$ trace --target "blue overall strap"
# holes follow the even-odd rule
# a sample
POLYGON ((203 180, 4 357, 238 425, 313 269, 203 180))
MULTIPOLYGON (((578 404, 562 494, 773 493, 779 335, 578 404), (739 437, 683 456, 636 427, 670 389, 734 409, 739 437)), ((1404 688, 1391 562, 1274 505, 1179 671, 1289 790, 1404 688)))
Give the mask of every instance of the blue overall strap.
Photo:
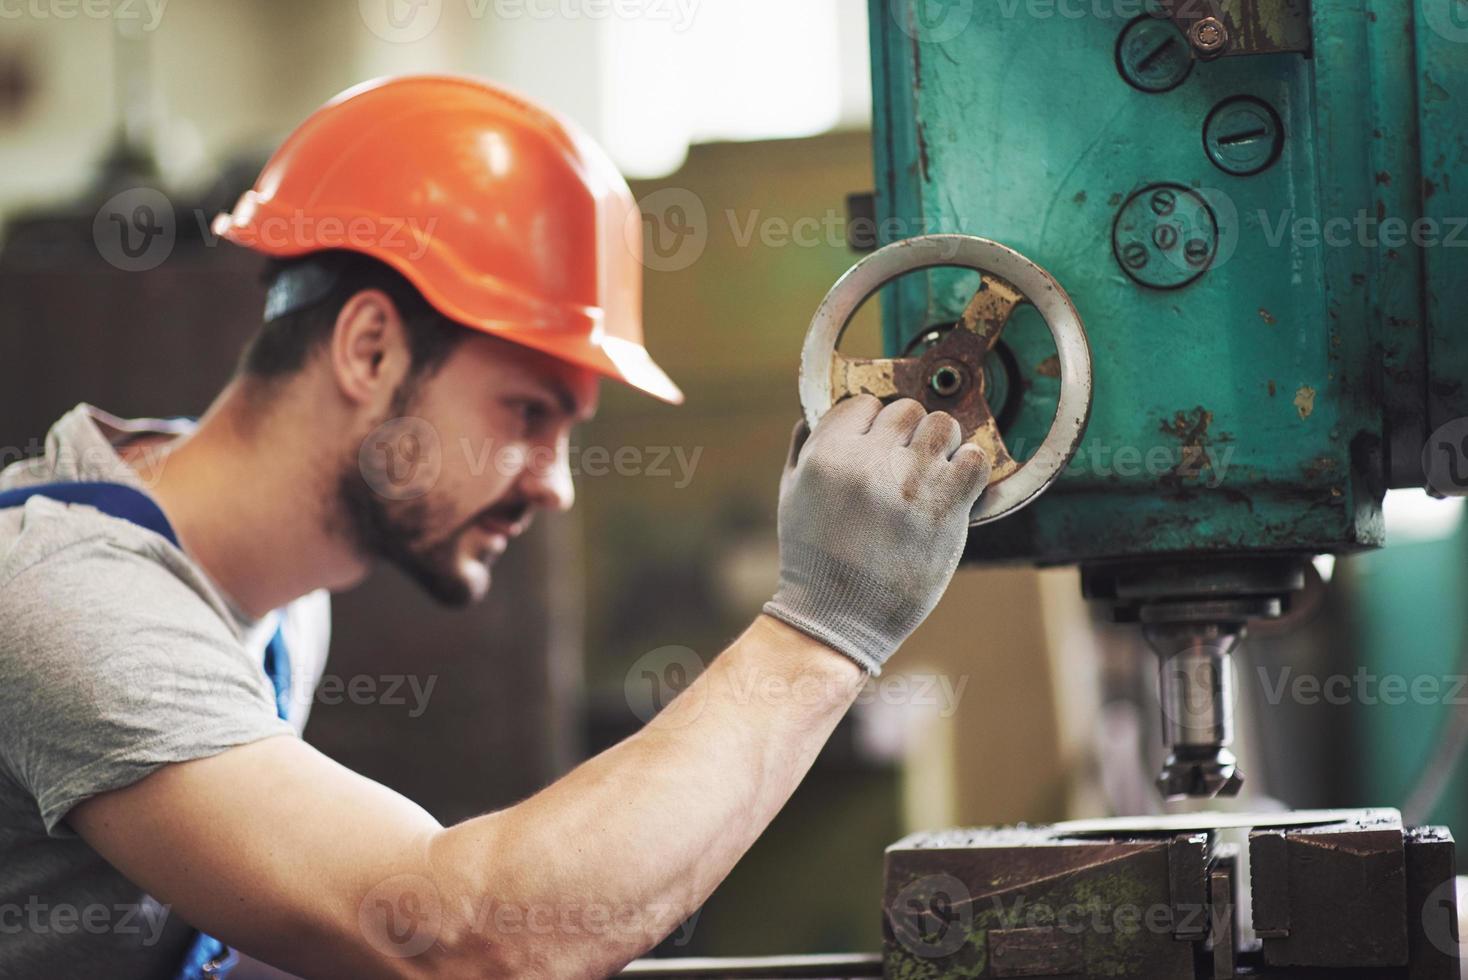
POLYGON ((211 936, 203 933, 197 933, 174 980, 209 980, 226 977, 238 964, 239 957, 237 952, 211 936))
POLYGON ((289 721, 289 709, 292 673, 290 657, 283 631, 283 626, 278 626, 267 646, 264 655, 264 669, 273 686, 278 715, 283 720, 289 721))
MULTIPOLYGON (((225 977, 238 963, 238 953, 210 935, 199 933, 189 949, 183 965, 173 980, 206 980, 225 977)), ((282 629, 278 626, 265 650, 264 669, 274 689, 277 712, 281 719, 287 720, 291 689, 291 667, 289 654, 282 629)))
MULTIPOLYGON (((103 513, 129 522, 159 534, 175 546, 179 544, 176 534, 162 511, 150 497, 135 488, 121 484, 102 482, 59 482, 0 491, 0 509, 22 506, 32 496, 41 496, 64 503, 88 505, 103 513)), ((238 963, 238 954, 220 941, 202 933, 197 933, 174 980, 206 980, 225 977, 238 963)), ((264 667, 274 689, 277 712, 282 719, 286 719, 289 702, 291 671, 289 654, 282 631, 278 628, 266 648, 264 667)))
POLYGON ((175 533, 163 512, 153 500, 140 490, 123 484, 103 482, 56 482, 18 488, 0 492, 0 509, 22 506, 32 496, 41 496, 64 503, 89 505, 105 514, 130 522, 160 535, 177 547, 179 543, 175 533))

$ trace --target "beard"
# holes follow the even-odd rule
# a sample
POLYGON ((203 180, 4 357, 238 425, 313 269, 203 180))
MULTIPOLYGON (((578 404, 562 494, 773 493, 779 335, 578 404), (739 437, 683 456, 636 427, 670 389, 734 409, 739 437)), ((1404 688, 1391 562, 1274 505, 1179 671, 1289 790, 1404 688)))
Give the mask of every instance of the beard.
POLYGON ((442 522, 434 518, 434 509, 426 500, 392 501, 375 494, 354 467, 341 475, 337 491, 339 512, 345 515, 347 527, 358 552, 396 567, 437 602, 447 607, 463 608, 479 597, 459 569, 457 558, 460 540, 467 527, 460 527, 441 536, 433 532, 442 522))
MULTIPOLYGON (((511 526, 523 519, 531 507, 520 497, 504 499, 466 519, 456 518, 453 501, 437 499, 431 487, 423 495, 409 499, 392 499, 374 490, 371 479, 367 478, 357 453, 352 453, 341 468, 336 487, 337 513, 342 516, 345 532, 360 554, 392 564, 442 606, 460 609, 482 598, 487 588, 488 569, 497 556, 486 550, 472 557, 486 568, 486 584, 479 589, 461 568, 462 539, 479 522, 490 518, 511 526)), ((410 415, 411 389, 406 386, 395 393, 388 419, 410 415)))

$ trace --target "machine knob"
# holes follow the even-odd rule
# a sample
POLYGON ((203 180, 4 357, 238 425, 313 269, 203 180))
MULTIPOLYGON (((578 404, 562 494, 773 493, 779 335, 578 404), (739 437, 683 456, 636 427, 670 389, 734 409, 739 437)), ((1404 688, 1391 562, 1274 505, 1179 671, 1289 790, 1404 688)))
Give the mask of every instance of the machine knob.
POLYGON ((799 392, 807 422, 813 427, 833 404, 854 394, 869 393, 886 400, 911 396, 930 411, 945 410, 960 422, 964 439, 983 448, 992 465, 991 482, 970 513, 971 527, 1009 515, 1030 503, 1057 479, 1076 452, 1089 419, 1093 389, 1090 350, 1081 319, 1068 295, 1048 272, 1019 253, 993 241, 966 235, 937 233, 891 243, 861 260, 837 281, 814 314, 802 352, 799 392), (856 310, 886 283, 906 273, 934 267, 967 268, 981 273, 981 284, 953 328, 918 356, 866 359, 847 357, 836 349, 856 310), (1016 306, 1028 302, 1040 313, 1055 342, 1061 379, 1060 397, 1051 427, 1035 454, 1022 464, 1011 457, 985 396, 984 365, 1016 306))

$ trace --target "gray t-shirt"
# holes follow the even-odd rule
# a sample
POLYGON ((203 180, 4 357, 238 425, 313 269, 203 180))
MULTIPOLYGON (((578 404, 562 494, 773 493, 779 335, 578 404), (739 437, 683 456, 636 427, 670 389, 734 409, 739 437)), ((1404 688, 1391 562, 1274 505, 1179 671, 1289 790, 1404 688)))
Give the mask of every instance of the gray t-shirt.
MULTIPOLYGON (((172 977, 191 936, 189 926, 121 875, 69 829, 64 818, 75 805, 95 795, 132 784, 165 764, 207 757, 269 736, 299 734, 324 663, 329 620, 324 592, 303 598, 279 615, 252 622, 235 608, 194 561, 158 535, 85 506, 33 497, 20 507, 0 509, 0 978, 172 977), (262 668, 264 647, 278 625, 286 633, 293 673, 290 720, 278 719, 271 685, 262 668)), ((120 458, 115 447, 143 433, 186 431, 187 425, 147 421, 126 422, 82 404, 58 421, 47 436, 44 456, 14 464, 0 473, 0 490, 55 481, 112 481, 147 490, 147 480, 120 458)))

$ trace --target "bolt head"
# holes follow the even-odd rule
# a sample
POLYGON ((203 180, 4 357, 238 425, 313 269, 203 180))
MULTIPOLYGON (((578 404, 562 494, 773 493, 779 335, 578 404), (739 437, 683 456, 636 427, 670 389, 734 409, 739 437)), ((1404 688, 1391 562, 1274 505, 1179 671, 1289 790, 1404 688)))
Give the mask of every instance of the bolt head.
POLYGON ((1207 265, 1212 257, 1213 251, 1209 243, 1201 239, 1191 239, 1184 245, 1184 258, 1188 265, 1196 268, 1200 268, 1207 265))
POLYGON ((1201 52, 1218 54, 1228 42, 1228 34, 1225 26, 1217 17, 1205 17, 1195 22, 1189 30, 1189 41, 1201 52))
POLYGON ((1178 237, 1178 231, 1175 226, 1168 224, 1159 224, 1153 231, 1153 241, 1156 246, 1164 251, 1172 249, 1176 244, 1178 237))

